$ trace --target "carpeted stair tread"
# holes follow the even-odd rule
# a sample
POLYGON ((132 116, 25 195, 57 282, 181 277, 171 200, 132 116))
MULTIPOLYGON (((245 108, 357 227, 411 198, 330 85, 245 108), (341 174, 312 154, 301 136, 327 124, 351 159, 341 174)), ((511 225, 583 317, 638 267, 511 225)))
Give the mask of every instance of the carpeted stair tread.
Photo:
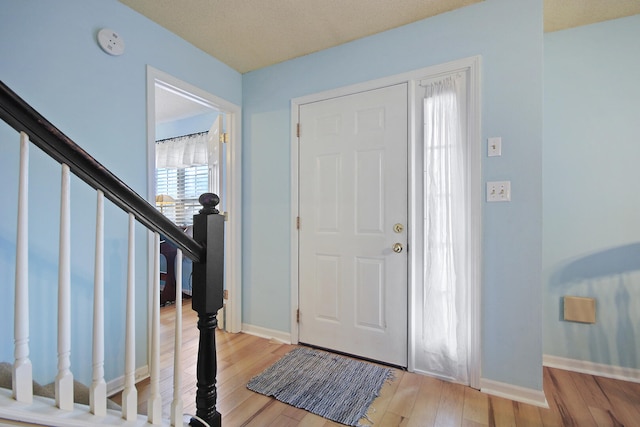
MULTIPOLYGON (((11 389, 12 387, 12 364, 5 362, 0 362, 0 388, 11 389)), ((74 380, 74 402, 80 404, 89 405, 89 388, 80 382, 74 380)), ((55 381, 44 386, 34 381, 33 384, 33 395, 44 397, 55 399, 55 381)), ((107 398, 107 409, 120 410, 121 408, 119 405, 107 398)))

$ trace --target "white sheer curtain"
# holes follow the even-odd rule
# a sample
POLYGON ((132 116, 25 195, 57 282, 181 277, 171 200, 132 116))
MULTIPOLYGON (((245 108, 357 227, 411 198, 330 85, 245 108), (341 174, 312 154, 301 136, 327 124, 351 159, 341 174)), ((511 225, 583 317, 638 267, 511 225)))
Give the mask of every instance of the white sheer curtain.
POLYGON ((203 132, 190 135, 156 141, 156 168, 182 168, 199 165, 206 165, 208 162, 208 132, 203 132))
POLYGON ((468 383, 468 336, 466 301, 467 276, 466 243, 467 228, 466 211, 466 149, 464 132, 465 124, 465 75, 461 73, 424 84, 426 92, 424 102, 424 278, 423 300, 422 351, 418 352, 419 364, 428 373, 462 383, 468 383))
POLYGON ((192 224, 192 217, 201 207, 197 199, 202 193, 210 191, 210 166, 208 166, 211 138, 207 131, 173 138, 156 141, 156 207, 168 218, 178 225, 187 226, 192 224), (159 201, 157 196, 168 196, 169 201, 164 197, 159 201))

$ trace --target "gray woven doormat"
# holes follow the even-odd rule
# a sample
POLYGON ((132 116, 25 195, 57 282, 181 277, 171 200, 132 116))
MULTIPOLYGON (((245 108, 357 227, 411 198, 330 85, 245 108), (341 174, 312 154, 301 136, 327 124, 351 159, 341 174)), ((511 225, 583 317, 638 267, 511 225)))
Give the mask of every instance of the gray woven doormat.
POLYGON ((333 421, 352 426, 358 426, 359 420, 366 416, 369 406, 378 395, 381 388, 386 380, 392 378, 392 370, 387 368, 322 351, 306 348, 296 348, 284 356, 273 365, 257 376, 251 379, 247 385, 247 389, 275 398, 280 401, 316 414, 333 421))

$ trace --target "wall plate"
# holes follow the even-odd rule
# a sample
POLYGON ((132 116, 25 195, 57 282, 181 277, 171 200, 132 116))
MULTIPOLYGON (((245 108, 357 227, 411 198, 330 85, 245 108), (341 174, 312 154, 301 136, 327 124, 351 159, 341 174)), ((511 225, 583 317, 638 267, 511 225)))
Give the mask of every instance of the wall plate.
POLYGON ((507 202, 511 200, 511 194, 510 181, 491 181, 487 183, 486 194, 486 198, 487 202, 507 202))
POLYGON ((502 138, 500 137, 490 137, 492 138, 488 138, 487 149, 487 153, 488 157, 501 156, 501 146, 502 138))

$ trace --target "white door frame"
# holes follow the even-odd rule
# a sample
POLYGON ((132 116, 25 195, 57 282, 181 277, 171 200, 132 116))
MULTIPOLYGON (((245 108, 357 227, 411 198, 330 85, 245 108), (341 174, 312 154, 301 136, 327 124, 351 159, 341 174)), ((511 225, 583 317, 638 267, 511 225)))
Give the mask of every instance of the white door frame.
MULTIPOLYGON (((480 389, 481 347, 481 231, 482 221, 481 216, 482 184, 481 179, 480 84, 480 56, 475 56, 392 76, 296 98, 291 100, 291 299, 291 343, 298 344, 299 330, 297 320, 299 277, 298 265, 299 255, 297 222, 299 201, 298 163, 299 155, 297 129, 300 105, 371 90, 402 83, 408 83, 409 90, 408 111, 409 115, 408 130, 409 181, 408 186, 409 195, 408 244, 410 248, 420 248, 420 236, 416 234, 416 224, 420 221, 421 197, 415 183, 422 179, 421 160, 418 155, 418 128, 422 119, 417 114, 416 87, 421 80, 465 70, 469 75, 468 133, 470 152, 470 161, 469 180, 471 189, 471 232, 469 237, 471 261, 470 270, 469 308, 470 333, 469 354, 469 379, 471 387, 480 389)), ((413 372, 415 365, 415 312, 411 303, 415 298, 417 288, 422 280, 422 274, 415 268, 421 264, 422 251, 413 250, 409 251, 408 327, 408 370, 413 372)))
MULTIPOLYGON (((225 239, 225 250, 226 256, 225 267, 226 287, 229 297, 225 303, 225 329, 230 332, 240 332, 242 315, 241 310, 242 305, 241 266, 241 178, 242 174, 241 165, 241 108, 234 104, 150 66, 147 66, 147 161, 148 183, 147 194, 148 200, 151 204, 155 204, 155 92, 157 83, 173 88, 192 97, 194 101, 203 103, 226 114, 228 118, 227 125, 227 131, 230 137, 224 161, 227 173, 224 194, 228 195, 226 218, 227 223, 225 239)), ((153 259, 153 244, 149 243, 149 259, 153 259)), ((153 277, 153 266, 149 265, 149 278, 153 277)), ((150 288, 149 302, 153 301, 150 288)))

